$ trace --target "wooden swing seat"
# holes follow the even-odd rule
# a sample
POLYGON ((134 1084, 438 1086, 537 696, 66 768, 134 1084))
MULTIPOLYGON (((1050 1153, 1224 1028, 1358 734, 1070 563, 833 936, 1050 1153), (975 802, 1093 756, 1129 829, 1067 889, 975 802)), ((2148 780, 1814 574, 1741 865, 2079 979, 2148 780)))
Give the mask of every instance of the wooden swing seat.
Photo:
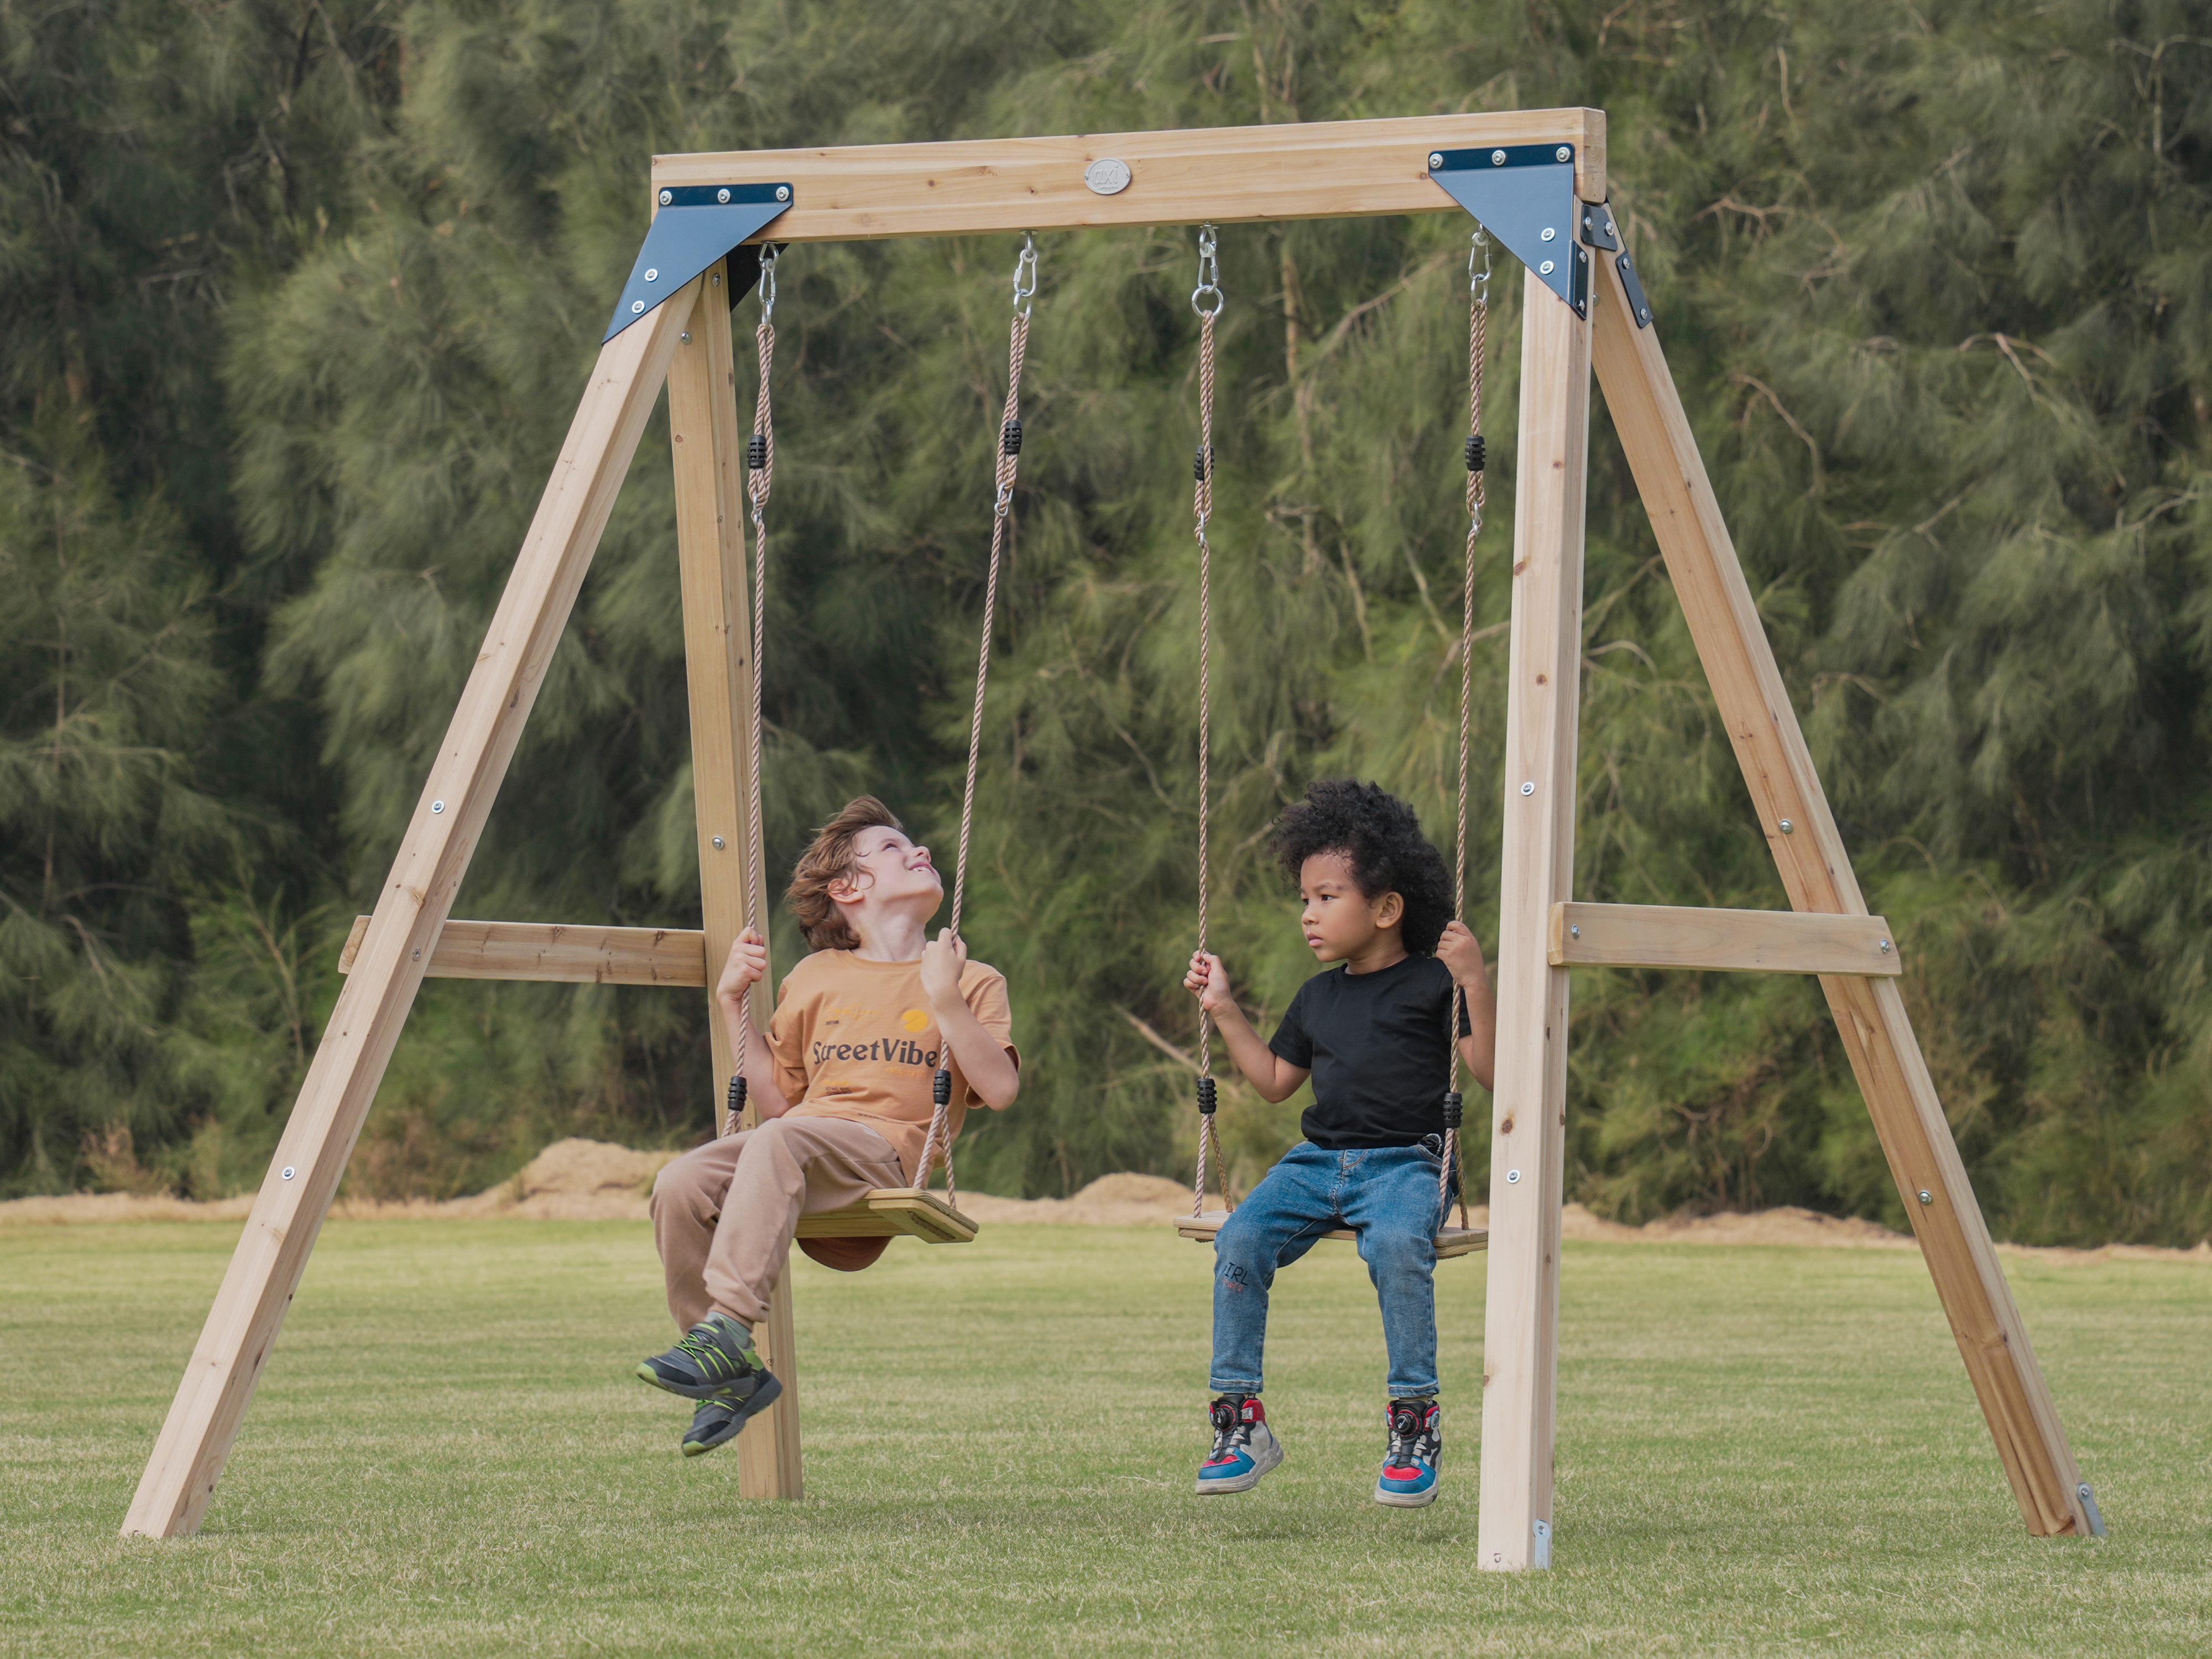
POLYGON ((841 1208, 802 1216, 796 1229, 799 1239, 860 1238, 912 1237, 930 1243, 963 1243, 974 1241, 980 1224, 958 1211, 939 1194, 921 1188, 875 1189, 864 1200, 841 1208))
MULTIPOLYGON (((1487 1249, 1488 1231, 1447 1226, 1435 1235, 1434 1244, 1438 1260, 1450 1259, 1487 1249)), ((1217 1210, 1180 1219, 1176 1224, 1179 1237, 1211 1243, 1228 1216, 1228 1212, 1217 1210)), ((1322 1234, 1323 1239, 1355 1242, 1358 1235, 1351 1229, 1335 1229, 1322 1234)))

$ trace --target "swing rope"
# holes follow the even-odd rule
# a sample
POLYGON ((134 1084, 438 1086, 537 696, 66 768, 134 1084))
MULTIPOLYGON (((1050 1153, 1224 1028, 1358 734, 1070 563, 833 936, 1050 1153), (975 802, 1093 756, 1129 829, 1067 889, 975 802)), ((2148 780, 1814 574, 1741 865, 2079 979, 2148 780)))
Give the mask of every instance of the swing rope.
MULTIPOLYGON (((1007 389, 1000 434, 994 520, 957 849, 949 933, 959 939, 997 594, 1023 437, 1019 413, 1019 390, 1039 266, 1033 236, 1026 236, 1014 276, 1007 389)), ((921 1153, 916 1185, 927 1188, 935 1156, 941 1152, 946 1176, 946 1200, 957 1207, 957 1190, 949 1119, 951 1081, 949 1067, 940 1066, 933 1080, 933 1110, 921 1153)))
MULTIPOLYGON (((774 446, 771 395, 777 248, 766 243, 759 250, 759 282, 763 311, 756 331, 758 382, 753 433, 747 444, 748 492, 754 548, 752 593, 750 730, 745 780, 748 797, 747 862, 744 873, 745 930, 759 931, 758 899, 765 855, 763 817, 763 656, 768 543, 763 513, 771 489, 774 446)), ((748 1089, 744 1072, 752 1036, 752 987, 748 984, 744 994, 725 1133, 736 1133, 741 1128, 748 1089)))
MULTIPOLYGON (((1199 555, 1197 949, 1203 954, 1207 945, 1210 888, 1209 832, 1210 810, 1210 544, 1207 532, 1213 506, 1214 472, 1212 428, 1215 387, 1215 325, 1226 300, 1218 284, 1216 229, 1210 222, 1200 228, 1198 283, 1191 296, 1192 307, 1200 319, 1200 436, 1194 459, 1194 511, 1199 555)), ((1197 1099, 1200 1121, 1193 1217, 1203 1212, 1210 1164, 1217 1168, 1225 1210, 1235 1209, 1226 1163, 1220 1155, 1215 1123, 1218 1092, 1212 1068, 1212 1021, 1201 1001, 1199 1017, 1197 1099)))
MULTIPOLYGON (((1470 253, 1469 362, 1469 434, 1466 445, 1468 531, 1464 557, 1458 747, 1457 817, 1454 867, 1455 915, 1463 917, 1465 912, 1471 703, 1471 647, 1474 632, 1476 545, 1482 527, 1485 493, 1486 444, 1480 427, 1490 274, 1489 244, 1486 232, 1477 225, 1470 253)), ((1449 1033, 1453 1085, 1444 1097, 1445 1141, 1439 1188, 1439 1211, 1448 1208, 1454 1181, 1457 1180, 1460 1226, 1468 1226, 1466 1188, 1461 1166, 1460 1128, 1462 1117, 1462 1097, 1456 1085, 1462 1060, 1458 1040, 1466 1013, 1465 989, 1455 980, 1449 1033)))

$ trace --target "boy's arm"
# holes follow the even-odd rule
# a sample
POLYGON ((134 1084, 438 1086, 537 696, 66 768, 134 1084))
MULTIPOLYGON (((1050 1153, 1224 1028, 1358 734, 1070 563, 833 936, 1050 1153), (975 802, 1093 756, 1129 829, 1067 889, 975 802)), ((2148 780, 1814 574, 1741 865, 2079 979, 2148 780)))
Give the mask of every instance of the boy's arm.
POLYGON ((1003 1109, 1013 1104, 1019 1089, 1019 1070, 1003 1042, 984 1026, 962 994, 960 982, 967 959, 967 946, 947 930, 925 946, 921 970, 922 985, 940 1034, 952 1057, 956 1060, 970 1093, 992 1109, 1003 1109))
POLYGON ((744 992, 764 977, 767 963, 767 943, 757 930, 747 929, 734 941, 716 988, 714 999, 723 1018, 732 1054, 744 1052, 742 1069, 757 1120, 763 1122, 786 1114, 791 1103, 777 1085, 775 1065, 765 1034, 757 1031, 746 1041, 744 992))
POLYGON ((1469 1033, 1458 1038, 1461 1055, 1476 1082, 1486 1091, 1493 1089, 1496 1012, 1494 992, 1488 977, 1480 945, 1463 923, 1455 919, 1448 923, 1436 952, 1462 991, 1469 1033))
POLYGON ((1201 1008, 1212 1018, 1237 1068, 1263 1099, 1273 1104, 1285 1099, 1306 1080, 1310 1069, 1294 1066, 1273 1052, 1255 1030, 1233 998, 1225 972, 1218 956, 1195 952, 1184 985, 1198 995, 1201 1008))

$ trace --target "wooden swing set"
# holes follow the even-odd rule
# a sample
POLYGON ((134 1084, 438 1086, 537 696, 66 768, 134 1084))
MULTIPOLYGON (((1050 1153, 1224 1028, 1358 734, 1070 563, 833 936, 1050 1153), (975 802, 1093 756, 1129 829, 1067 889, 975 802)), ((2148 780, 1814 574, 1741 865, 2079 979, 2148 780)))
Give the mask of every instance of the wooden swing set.
MULTIPOLYGON (((422 980, 427 975, 707 988, 740 929, 767 909, 759 843, 759 605, 746 594, 741 520, 752 508, 758 574, 771 459, 764 314, 760 404, 750 441, 738 425, 731 307, 774 261, 772 243, 1467 211, 1526 267, 1513 552, 1478 1557, 1486 1570, 1550 1565, 1569 969, 1629 965, 1817 974, 2029 1533, 2101 1531, 1906 1017, 1893 937, 1862 897, 1652 327, 1652 313, 1607 203, 1604 113, 1575 108, 1355 122, 656 157, 654 216, 550 480, 377 903, 346 946, 347 979, 121 1530, 174 1537, 198 1528, 422 980), (704 926, 696 932, 448 920, 450 908, 663 382, 668 387, 704 926), (1793 909, 1768 913, 1576 903, 1571 889, 1589 381, 1596 374, 1793 909)), ((786 1393, 738 1443, 744 1496, 798 1498, 802 1486, 789 1276, 757 1335, 786 1393)), ((921 1182, 805 1222, 801 1237, 974 1237, 951 1194, 931 1194, 921 1182)), ((1019 439, 1010 388, 993 573, 1019 439)), ((720 1019, 709 1019, 717 1078, 737 1074, 720 1019)), ((1211 502, 1201 447, 1200 531, 1211 502)))

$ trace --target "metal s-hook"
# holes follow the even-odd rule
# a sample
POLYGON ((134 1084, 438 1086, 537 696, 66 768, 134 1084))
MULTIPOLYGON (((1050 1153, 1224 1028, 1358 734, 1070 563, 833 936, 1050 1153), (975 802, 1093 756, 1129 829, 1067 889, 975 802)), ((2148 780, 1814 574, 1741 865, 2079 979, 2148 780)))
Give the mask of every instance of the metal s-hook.
POLYGON ((1215 227, 1210 222, 1200 226, 1198 275, 1198 283, 1190 297, 1194 312, 1203 318, 1218 315, 1225 303, 1225 298, 1219 286, 1219 270, 1217 255, 1217 234, 1215 227), (1200 302, 1209 295, 1213 302, 1210 308, 1200 302))
POLYGON ((1025 233, 1024 244, 1019 255, 1012 281, 1014 311, 1025 318, 1030 313, 1032 297, 1036 290, 1038 277, 1038 258, 1032 233, 1025 233))
POLYGON ((1487 307, 1487 286, 1492 276, 1490 240, 1486 232, 1478 222, 1473 232, 1468 269, 1474 304, 1487 307), (1479 256, 1480 260, 1480 270, 1475 263, 1479 256))
POLYGON ((763 243, 759 254, 759 289, 762 299, 762 321, 765 324, 771 319, 776 299, 775 269, 779 253, 774 243, 763 243))

